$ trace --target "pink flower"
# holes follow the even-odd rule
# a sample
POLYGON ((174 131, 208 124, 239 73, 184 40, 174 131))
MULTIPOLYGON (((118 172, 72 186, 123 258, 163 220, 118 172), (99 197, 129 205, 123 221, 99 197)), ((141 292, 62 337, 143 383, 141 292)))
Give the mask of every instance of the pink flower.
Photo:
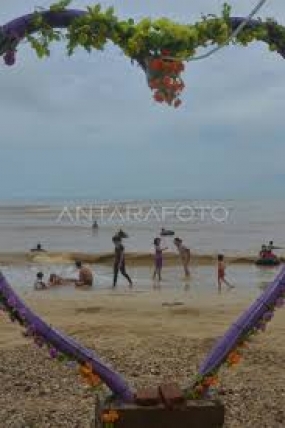
POLYGON ((53 348, 52 347, 49 351, 50 357, 52 358, 56 358, 58 353, 57 349, 53 348))

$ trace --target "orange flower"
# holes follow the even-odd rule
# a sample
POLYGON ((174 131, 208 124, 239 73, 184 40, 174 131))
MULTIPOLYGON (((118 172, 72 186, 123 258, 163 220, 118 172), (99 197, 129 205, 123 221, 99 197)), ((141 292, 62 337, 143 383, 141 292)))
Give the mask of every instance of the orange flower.
POLYGON ((92 374, 92 367, 90 363, 85 363, 81 365, 80 366, 79 371, 82 376, 88 376, 91 372, 92 374))
POLYGON ((218 378, 217 376, 211 376, 207 378, 206 378, 203 383, 203 385, 208 387, 211 386, 215 386, 219 383, 218 378))
MULTIPOLYGON (((155 71, 156 76, 149 81, 149 86, 154 92, 153 97, 157 102, 162 103, 167 103, 168 105, 172 105, 176 108, 180 106, 181 101, 178 97, 184 88, 185 85, 180 77, 180 72, 184 70, 184 66, 181 61, 169 60, 162 57, 157 57, 149 60, 149 64, 148 65, 151 70, 155 71)), ((165 54, 165 51, 162 52, 165 54)))
POLYGON ((84 380, 89 386, 94 387, 98 386, 101 382, 101 380, 99 376, 93 372, 92 364, 86 363, 82 365, 81 364, 79 371, 84 380))
POLYGON ((104 422, 108 423, 112 423, 116 422, 119 418, 119 415, 117 411, 113 409, 112 409, 107 412, 104 412, 101 417, 101 420, 104 422))
POLYGON ((155 58, 156 59, 152 59, 149 64, 151 70, 156 71, 160 71, 163 67, 163 61, 161 59, 155 58))
POLYGON ((228 355, 227 361, 230 365, 234 365, 238 364, 241 360, 241 356, 238 352, 234 351, 232 352, 228 355))
POLYGON ((162 49, 161 52, 162 55, 165 56, 170 56, 171 52, 170 51, 166 49, 162 49))
POLYGON ((153 89, 158 89, 161 83, 160 79, 152 79, 149 83, 150 88, 153 89))
POLYGON ((163 80, 162 81, 163 85, 166 87, 171 87, 172 81, 172 79, 168 76, 164 76, 163 80))
POLYGON ((117 411, 112 409, 109 411, 109 415, 110 417, 112 422, 114 422, 119 419, 119 415, 117 411))
POLYGON ((106 422, 107 423, 111 422, 111 420, 109 414, 110 413, 103 413, 101 417, 102 422, 106 422))

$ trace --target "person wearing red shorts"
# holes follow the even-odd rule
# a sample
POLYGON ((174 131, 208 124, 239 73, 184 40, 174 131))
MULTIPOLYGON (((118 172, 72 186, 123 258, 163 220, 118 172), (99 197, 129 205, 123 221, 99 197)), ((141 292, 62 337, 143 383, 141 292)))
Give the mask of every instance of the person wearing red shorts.
POLYGON ((222 283, 226 284, 229 290, 230 289, 235 287, 227 281, 225 277, 226 276, 225 271, 226 271, 226 267, 224 261, 224 255, 220 254, 218 256, 218 267, 217 265, 218 271, 218 290, 220 294, 221 292, 222 283))

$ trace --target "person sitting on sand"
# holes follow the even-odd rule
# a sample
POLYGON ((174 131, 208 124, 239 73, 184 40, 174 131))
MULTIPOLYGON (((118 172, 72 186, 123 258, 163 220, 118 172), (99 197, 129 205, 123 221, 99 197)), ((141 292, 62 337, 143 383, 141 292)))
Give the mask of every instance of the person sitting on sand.
POLYGON ((229 290, 230 289, 235 287, 229 283, 226 279, 225 277, 226 267, 224 261, 224 255, 220 254, 218 256, 218 289, 219 293, 221 293, 221 289, 222 283, 226 284, 229 290))
POLYGON ((119 272, 127 279, 130 289, 133 285, 132 281, 126 271, 125 262, 125 254, 124 247, 122 244, 121 238, 118 236, 114 236, 112 240, 115 246, 115 254, 113 272, 113 289, 115 289, 117 284, 118 274, 119 272))
POLYGON ((81 287, 86 286, 91 287, 93 284, 93 276, 92 272, 88 267, 84 266, 83 266, 81 261, 76 261, 76 266, 79 271, 79 276, 78 280, 75 281, 75 286, 77 287, 81 287))
POLYGON ((48 288, 46 284, 43 280, 44 274, 42 272, 38 272, 36 276, 37 279, 36 280, 34 284, 34 289, 38 291, 41 290, 47 289, 48 288))
POLYGON ((29 251, 34 252, 46 252, 46 250, 42 248, 42 246, 39 242, 36 247, 37 248, 33 248, 29 251))
POLYGON ((54 273, 53 272, 50 276, 48 284, 49 287, 66 285, 77 284, 75 283, 79 280, 72 278, 64 278, 54 273))
POLYGON ((189 266, 190 260, 190 249, 183 245, 183 240, 177 237, 173 240, 174 244, 177 247, 180 257, 184 270, 186 278, 190 276, 189 266))
POLYGON ((161 239, 159 238, 155 238, 154 241, 154 246, 155 252, 154 257, 154 261, 155 269, 154 267, 153 279, 155 280, 157 276, 159 281, 161 281, 162 280, 161 275, 163 263, 163 255, 162 257, 163 251, 164 251, 168 249, 167 247, 161 248, 161 239))
POLYGON ((63 285, 67 282, 64 279, 56 274, 52 273, 50 276, 48 284, 50 285, 48 286, 56 286, 63 285))

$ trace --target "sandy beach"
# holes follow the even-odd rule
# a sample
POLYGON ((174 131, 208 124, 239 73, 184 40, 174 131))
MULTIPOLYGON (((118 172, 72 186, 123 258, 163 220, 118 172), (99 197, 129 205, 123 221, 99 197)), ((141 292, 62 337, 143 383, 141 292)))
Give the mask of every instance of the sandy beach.
MULTIPOLYGON (((32 308, 49 323, 77 339, 83 344, 92 349, 106 362, 110 363, 117 371, 124 375, 132 386, 155 385, 162 381, 176 380, 182 385, 187 385, 194 377, 200 364, 215 342, 244 309, 249 306, 255 296, 236 291, 225 292, 219 297, 214 290, 205 294, 192 290, 188 292, 168 290, 157 291, 133 292, 121 288, 117 291, 57 293, 36 293, 25 291, 20 293, 32 308)), ((88 428, 92 417, 94 396, 82 383, 75 370, 49 358, 46 351, 40 350, 23 338, 18 327, 1 315, 0 332, 0 356, 1 360, 0 375, 0 427, 76 428, 88 428)), ((267 331, 256 337, 247 352, 244 360, 236 369, 221 369, 219 395, 226 406, 226 428, 284 427, 285 421, 285 374, 284 370, 285 358, 284 334, 285 328, 285 312, 281 309, 276 314, 267 331)))
MULTIPOLYGON (((261 223, 249 221, 260 212, 259 205, 250 211, 242 205, 230 223, 197 223, 183 224, 170 221, 167 225, 183 237, 191 249, 191 276, 189 282, 185 282, 180 261, 170 236, 164 240, 169 249, 164 256, 161 290, 152 290, 153 254, 152 242, 162 226, 151 222, 125 225, 130 237, 125 241, 127 269, 136 286, 131 292, 125 287, 124 279, 120 276, 117 291, 111 292, 113 257, 112 237, 119 226, 115 224, 103 224, 94 235, 90 229, 90 224, 76 226, 55 223, 58 208, 40 207, 0 208, 0 258, 1 270, 11 285, 37 314, 53 326, 77 339, 81 343, 95 351, 102 359, 125 377, 133 388, 146 385, 156 385, 162 382, 178 381, 182 387, 191 384, 202 362, 216 341, 274 278, 280 267, 266 269, 255 266, 256 255, 260 243, 264 241, 264 225, 268 239, 277 236, 276 228, 262 210, 261 223), (33 292, 33 285, 37 271, 42 271, 46 280, 53 271, 64 277, 78 276, 74 264, 77 258, 89 265, 95 276, 95 285, 91 291, 75 291, 73 287, 39 292, 33 292), (235 289, 218 297, 216 279, 216 261, 219 250, 225 253, 228 278, 236 285, 235 289), (48 252, 38 254, 28 250, 40 240, 48 252)), ((22 336, 20 328, 1 314, 0 331, 0 428, 89 428, 94 411, 94 395, 82 382, 76 370, 50 359, 46 350, 39 349, 22 336)), ((266 332, 257 336, 245 354, 245 358, 236 369, 221 369, 218 396, 226 405, 226 428, 282 428, 285 424, 285 374, 284 370, 285 356, 284 334, 285 328, 285 312, 280 309, 266 332)), ((278 210, 280 221, 284 219, 283 210, 278 210)), ((284 260, 284 251, 280 250, 277 254, 284 260)), ((280 245, 285 241, 279 235, 280 227, 278 233, 280 245)))

